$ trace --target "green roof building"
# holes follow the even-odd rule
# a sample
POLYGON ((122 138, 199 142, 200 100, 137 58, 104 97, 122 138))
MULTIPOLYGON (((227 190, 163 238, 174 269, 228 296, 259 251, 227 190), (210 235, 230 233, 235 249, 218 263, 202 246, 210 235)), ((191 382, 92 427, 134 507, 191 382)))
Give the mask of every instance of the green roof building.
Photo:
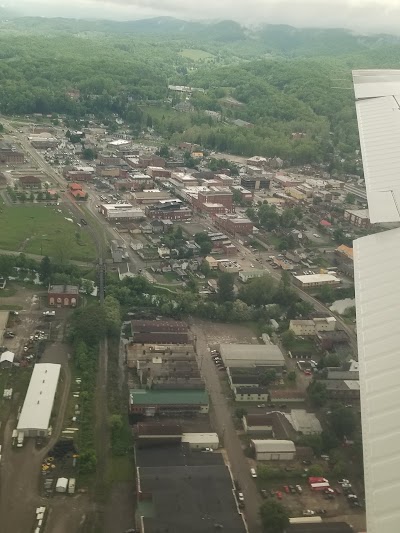
POLYGON ((132 389, 130 392, 130 411, 134 414, 141 414, 147 416, 163 415, 180 416, 186 414, 190 415, 197 414, 206 414, 209 410, 209 400, 207 392, 203 390, 190 390, 182 389, 178 390, 132 389))

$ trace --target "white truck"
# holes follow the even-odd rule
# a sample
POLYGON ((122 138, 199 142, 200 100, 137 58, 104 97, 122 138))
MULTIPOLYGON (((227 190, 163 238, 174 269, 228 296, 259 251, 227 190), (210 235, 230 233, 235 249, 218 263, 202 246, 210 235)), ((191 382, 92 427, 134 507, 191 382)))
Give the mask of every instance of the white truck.
POLYGON ((52 311, 45 311, 43 312, 43 316, 48 317, 53 317, 55 316, 55 312, 54 310, 52 311))
POLYGON ((23 447, 24 437, 24 433, 23 431, 19 431, 18 433, 17 440, 17 447, 19 448, 23 447))

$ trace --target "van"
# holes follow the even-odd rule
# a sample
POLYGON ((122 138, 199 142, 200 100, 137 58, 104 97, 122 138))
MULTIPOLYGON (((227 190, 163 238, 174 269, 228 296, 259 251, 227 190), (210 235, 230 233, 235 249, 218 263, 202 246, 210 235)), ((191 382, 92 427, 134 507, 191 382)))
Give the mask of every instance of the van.
POLYGON ((252 478, 257 478, 257 474, 255 468, 251 468, 250 470, 252 478))

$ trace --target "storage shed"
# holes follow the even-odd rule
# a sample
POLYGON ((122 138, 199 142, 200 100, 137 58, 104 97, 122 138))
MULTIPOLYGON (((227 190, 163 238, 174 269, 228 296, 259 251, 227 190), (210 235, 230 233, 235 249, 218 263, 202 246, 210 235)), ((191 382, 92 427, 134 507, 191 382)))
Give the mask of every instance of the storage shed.
POLYGON ((295 446, 293 441, 285 440, 257 440, 253 439, 251 443, 255 451, 256 461, 269 461, 273 460, 280 461, 289 461, 294 459, 295 455, 295 446))
POLYGON ((200 449, 208 447, 216 450, 219 446, 219 439, 217 433, 182 433, 182 443, 187 443, 191 449, 200 449))

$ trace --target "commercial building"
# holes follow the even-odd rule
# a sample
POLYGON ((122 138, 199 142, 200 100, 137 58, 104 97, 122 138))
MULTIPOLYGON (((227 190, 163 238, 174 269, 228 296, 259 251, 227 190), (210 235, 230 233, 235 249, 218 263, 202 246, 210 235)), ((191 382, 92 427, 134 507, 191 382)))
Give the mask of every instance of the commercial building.
POLYGON ((170 178, 171 176, 171 171, 162 167, 153 166, 149 166, 146 171, 149 176, 153 178, 170 178))
POLYGON ((61 367, 60 364, 43 363, 35 364, 17 426, 17 430, 23 432, 26 437, 47 437, 50 424, 51 416, 58 384, 61 367))
POLYGON ((152 389, 197 389, 204 390, 205 386, 198 367, 197 362, 193 354, 192 359, 175 361, 167 360, 161 356, 158 358, 156 353, 151 361, 138 360, 136 368, 140 383, 144 387, 152 389))
POLYGON ((192 211, 189 207, 184 206, 182 201, 178 199, 170 199, 166 200, 161 200, 155 203, 151 206, 146 206, 145 211, 146 215, 149 219, 168 220, 189 220, 192 216, 192 211))
POLYGON ((72 196, 74 196, 75 199, 80 200, 84 200, 87 198, 87 194, 84 191, 81 184, 76 183, 71 183, 69 186, 69 191, 72 196))
POLYGON ((319 332, 331 332, 335 330, 337 322, 335 318, 330 316, 328 317, 319 318, 315 318, 308 320, 290 320, 289 329, 297 336, 315 336, 319 332))
POLYGON ((167 416, 171 417, 182 416, 192 416, 200 414, 207 414, 209 409, 209 400, 207 392, 203 390, 186 390, 182 389, 170 390, 132 389, 130 392, 130 412, 133 414, 140 414, 148 417, 161 416, 167 416))
POLYGON ((208 265, 211 271, 212 270, 218 270, 219 262, 215 258, 211 256, 208 256, 204 258, 204 260, 208 265))
POLYGON ((132 198, 136 204, 141 205, 151 205, 158 204, 162 200, 170 200, 171 198, 170 194, 165 191, 161 191, 157 189, 151 190, 137 191, 132 193, 132 198))
POLYGON ((321 424, 315 414, 302 409, 293 409, 290 411, 290 415, 286 415, 289 421, 295 430, 297 432, 303 435, 316 435, 321 434, 322 430, 321 424))
POLYGON ((182 436, 181 442, 187 444, 191 450, 200 450, 204 448, 210 448, 214 450, 219 447, 219 439, 217 433, 183 433, 182 436))
POLYGON ((79 293, 78 286, 68 285, 51 285, 48 290, 48 296, 47 301, 49 306, 54 307, 76 307, 79 301, 79 293))
POLYGON ((300 402, 304 402, 306 398, 304 392, 299 390, 287 389, 279 389, 275 390, 270 388, 270 401, 272 402, 287 403, 291 402, 295 403, 300 402))
POLYGON ((29 176, 23 176, 19 177, 19 180, 20 184, 23 188, 36 189, 40 189, 41 187, 41 179, 37 176, 27 175, 29 176))
POLYGON ((340 380, 320 380, 325 385, 327 393, 327 397, 330 399, 334 399, 348 401, 360 401, 360 380, 340 380))
POLYGON ((274 368, 278 369, 283 367, 285 363, 284 357, 279 347, 273 344, 266 345, 244 344, 220 344, 219 349, 223 361, 226 367, 255 367, 274 368))
POLYGON ((315 336, 315 342, 318 347, 323 351, 331 350, 337 346, 341 345, 348 344, 349 340, 348 336, 344 330, 337 330, 333 331, 327 331, 317 332, 315 336))
POLYGON ((234 391, 235 401, 240 402, 247 402, 268 401, 269 397, 269 392, 267 388, 256 385, 249 386, 238 386, 233 389, 234 391))
POLYGON ((267 272, 264 270, 250 269, 252 270, 243 270, 239 272, 239 278, 242 282, 246 282, 252 279, 260 277, 267 275, 267 272))
POLYGON ((354 277, 354 266, 353 249, 345 245, 340 245, 335 251, 335 263, 339 270, 350 277, 354 277))
POLYGON ((296 450, 293 441, 285 440, 272 440, 264 439, 266 440, 251 439, 251 445, 255 452, 255 457, 257 461, 289 461, 294 460, 296 450))
POLYGON ((250 158, 249 157, 246 161, 246 164, 249 166, 253 166, 261 168, 265 168, 268 164, 268 159, 264 157, 258 156, 254 156, 250 158))
POLYGON ((216 214, 214 218, 214 223, 217 228, 230 234, 236 236, 248 236, 253 234, 254 227, 252 222, 248 218, 239 216, 232 214, 216 214))
POLYGON ((109 220, 113 220, 115 221, 122 220, 126 221, 131 220, 139 220, 145 218, 145 214, 142 208, 136 207, 131 204, 127 203, 121 204, 102 204, 99 209, 101 214, 109 220))
POLYGON ((37 134, 32 134, 27 137, 33 147, 39 149, 49 149, 58 147, 59 141, 54 137, 45 132, 37 134))
POLYGON ((5 164, 20 164, 24 163, 25 159, 24 157, 24 153, 17 150, 15 146, 9 143, 4 142, 0 141, 0 163, 5 164))
POLYGON ((90 172, 82 170, 66 170, 64 173, 66 180, 75 182, 80 181, 92 181, 94 176, 92 172, 90 172))
POLYGON ((244 416, 242 420, 243 426, 245 431, 249 436, 261 438, 275 438, 274 427, 276 423, 275 415, 277 415, 280 413, 270 413, 268 414, 248 414, 244 416))
POLYGON ((218 530, 231 533, 245 533, 246 528, 234 497, 234 487, 229 468, 224 463, 222 453, 202 453, 197 450, 191 450, 187 443, 181 443, 149 448, 136 449, 136 492, 137 496, 136 519, 136 528, 139 533, 169 532, 174 533, 214 533, 218 530))
POLYGON ((355 226, 362 228, 369 227, 370 223, 369 213, 368 209, 364 209, 360 210, 344 210, 344 220, 355 226))
POLYGON ((295 283, 302 288, 314 288, 326 285, 331 285, 336 286, 341 284, 341 280, 334 275, 330 274, 311 274, 309 275, 304 275, 294 276, 295 283))
POLYGON ((186 345, 190 342, 191 338, 189 334, 188 327, 184 322, 169 320, 132 320, 131 325, 133 340, 134 343, 145 344, 182 344, 186 345))
POLYGON ((197 209, 201 211, 203 204, 221 204, 225 207, 227 212, 231 214, 234 210, 233 201, 233 193, 228 189, 215 187, 211 190, 207 191, 199 191, 197 200, 194 200, 194 205, 197 209))

